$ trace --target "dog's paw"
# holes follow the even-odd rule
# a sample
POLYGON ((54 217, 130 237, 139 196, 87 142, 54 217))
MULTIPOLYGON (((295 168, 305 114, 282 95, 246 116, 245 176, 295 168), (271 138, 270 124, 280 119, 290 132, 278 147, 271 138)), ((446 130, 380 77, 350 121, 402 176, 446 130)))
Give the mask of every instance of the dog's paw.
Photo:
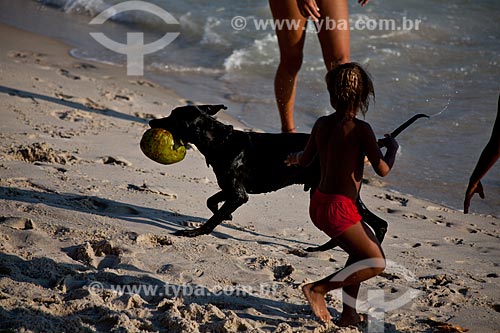
POLYGON ((308 247, 304 249, 304 251, 309 252, 321 252, 329 250, 334 248, 339 245, 335 240, 331 240, 319 246, 313 247, 308 247))
POLYGON ((309 247, 302 249, 306 252, 317 252, 322 250, 320 248, 319 250, 319 245, 318 247, 309 247))
POLYGON ((207 234, 210 232, 205 232, 204 230, 200 228, 195 228, 197 229, 187 229, 175 231, 173 234, 176 236, 189 237, 196 237, 202 235, 207 234))

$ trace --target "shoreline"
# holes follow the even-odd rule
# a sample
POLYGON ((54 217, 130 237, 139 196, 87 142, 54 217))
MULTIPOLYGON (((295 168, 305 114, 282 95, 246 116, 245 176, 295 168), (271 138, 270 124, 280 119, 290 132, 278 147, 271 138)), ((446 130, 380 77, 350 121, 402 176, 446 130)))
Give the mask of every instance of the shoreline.
MULTIPOLYGON (((452 112, 434 120, 418 122, 401 136, 399 163, 385 182, 398 191, 419 197, 457 209, 461 209, 468 178, 474 167, 481 144, 486 144, 488 133, 482 130, 488 127, 490 116, 493 122, 498 93, 493 93, 493 101, 485 94, 457 89, 468 97, 463 99, 461 95, 449 96, 444 101, 440 100, 448 91, 448 87, 442 87, 415 100, 410 96, 393 99, 392 90, 386 91, 385 84, 391 85, 393 81, 383 73, 374 71, 375 76, 381 84, 377 84, 377 96, 381 96, 368 115, 367 119, 380 137, 414 114, 409 114, 412 107, 429 113, 443 103, 456 111, 456 116, 452 112), (480 114, 476 116, 463 108, 474 108, 473 99, 482 105, 480 114), (426 163, 428 151, 435 156, 430 163, 426 163), (432 105, 427 98, 435 101, 440 105, 432 105), (403 111, 387 113, 391 109, 403 111), (435 146, 435 140, 441 144, 435 146)), ((245 91, 236 88, 242 80, 251 86, 252 79, 247 76, 240 77, 241 73, 217 69, 218 74, 197 71, 195 66, 193 71, 164 70, 160 63, 168 67, 169 62, 162 56, 149 59, 149 80, 164 86, 168 89, 179 92, 188 92, 188 100, 207 101, 213 104, 224 104, 229 107, 225 113, 242 122, 242 128, 258 128, 270 132, 278 132, 279 119, 272 93, 272 79, 262 81, 263 77, 255 76, 259 83, 254 85, 260 89, 257 95, 251 93, 246 97, 245 91), (239 78, 236 82, 230 77, 239 78)), ((34 2, 27 1, 28 6, 18 4, 4 13, 3 20, 34 31, 68 42, 79 55, 121 61, 114 52, 105 56, 88 34, 88 16, 75 13, 70 14, 44 6, 40 7, 34 2), (16 13, 22 12, 23 7, 27 7, 28 15, 38 15, 40 8, 45 9, 41 18, 33 23, 23 22, 16 13), (61 20, 68 31, 62 33, 50 23, 51 19, 55 21, 61 20), (93 55, 85 52, 92 49, 93 55), (45 25, 52 29, 41 29, 45 25)), ((471 207, 474 212, 498 216, 496 206, 500 205, 500 194, 496 185, 498 177, 491 171, 482 181, 488 191, 486 200, 474 200, 471 207)), ((301 130, 307 132, 317 117, 328 110, 326 101, 317 103, 305 109, 301 107, 303 101, 317 100, 309 94, 298 99, 296 122, 301 130)), ((425 81, 427 74, 417 71, 416 75, 425 81)), ((190 57, 190 53, 179 52, 179 58, 190 57)), ((449 82, 453 85, 463 82, 457 78, 449 82)), ((110 29, 104 32, 112 38, 116 38, 110 29)), ((322 96, 325 92, 322 86, 316 90, 322 96)), ((407 84, 417 77, 410 76, 406 81, 401 77, 407 84)), ((393 76, 404 76, 402 72, 394 72, 393 76)), ((378 66, 374 57, 374 63, 368 66, 378 66)), ((412 65, 405 67, 411 72, 412 65)), ((177 55, 175 47, 172 52, 177 55)), ((173 60, 174 68, 177 61, 173 60)))
MULTIPOLYGON (((302 248, 325 243, 326 238, 308 219, 308 194, 299 186, 292 186, 273 193, 251 196, 249 202, 235 212, 233 221, 226 221, 210 235, 189 239, 172 236, 173 231, 203 223, 211 216, 204 203, 218 188, 214 174, 196 150, 189 150, 184 161, 164 167, 147 159, 139 149, 139 141, 151 115, 158 116, 187 101, 176 93, 148 80, 124 76, 124 68, 71 58, 68 47, 59 41, 0 24, 2 50, 0 56, 1 89, 0 212, 0 328, 27 332, 62 331, 199 332, 360 332, 367 329, 340 328, 333 324, 323 325, 314 318, 300 290, 302 283, 320 278, 343 266, 346 256, 340 249, 307 255, 302 248), (134 294, 116 293, 115 286, 172 286, 172 293, 148 295, 143 289, 134 294), (245 296, 234 292, 234 287, 247 288, 245 296), (217 294, 217 288, 229 290, 227 294, 217 294), (189 286, 183 295, 173 293, 189 286)), ((430 318, 480 332, 497 332, 500 293, 499 260, 500 221, 495 217, 476 214, 464 215, 459 211, 379 186, 372 179, 362 190, 363 200, 372 211, 389 222, 389 230, 382 247, 391 263, 382 275, 362 285, 362 291, 372 290, 383 291, 387 299, 405 301, 401 306, 387 312, 384 318, 386 332, 422 332, 438 326, 430 318), (419 296, 401 299, 410 290, 417 290, 419 296)), ((338 292, 327 299, 330 312, 337 318, 341 307, 338 292)), ((220 120, 246 129, 226 115, 220 120)))

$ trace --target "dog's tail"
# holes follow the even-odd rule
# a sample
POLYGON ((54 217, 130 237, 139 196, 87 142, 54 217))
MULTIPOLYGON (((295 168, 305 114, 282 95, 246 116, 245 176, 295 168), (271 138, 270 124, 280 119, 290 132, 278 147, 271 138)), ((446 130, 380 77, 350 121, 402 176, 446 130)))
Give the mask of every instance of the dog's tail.
MULTIPOLYGON (((417 119, 422 118, 424 117, 429 118, 429 116, 425 114, 417 114, 411 118, 398 127, 393 131, 390 133, 391 137, 395 138, 396 137, 403 131, 415 122, 417 119)), ((383 145, 382 144, 381 140, 378 141, 379 146, 383 145)))
POLYGON ((394 138, 398 135, 408 127, 412 124, 418 119, 424 117, 429 118, 429 116, 425 114, 417 114, 401 125, 392 132, 391 135, 394 138))

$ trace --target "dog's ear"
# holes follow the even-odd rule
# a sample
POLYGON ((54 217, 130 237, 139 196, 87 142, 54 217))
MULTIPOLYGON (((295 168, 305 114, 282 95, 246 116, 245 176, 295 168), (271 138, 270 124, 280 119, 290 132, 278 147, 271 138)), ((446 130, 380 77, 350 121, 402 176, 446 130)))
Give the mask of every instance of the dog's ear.
POLYGON ((222 109, 225 110, 228 108, 224 105, 220 104, 218 105, 196 105, 196 107, 208 114, 212 116, 213 116, 222 109))

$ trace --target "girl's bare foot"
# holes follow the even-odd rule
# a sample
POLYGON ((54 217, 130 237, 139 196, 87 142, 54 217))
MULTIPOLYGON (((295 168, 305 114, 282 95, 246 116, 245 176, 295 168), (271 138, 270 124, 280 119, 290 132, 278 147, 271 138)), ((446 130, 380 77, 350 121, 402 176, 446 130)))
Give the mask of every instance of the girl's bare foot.
POLYGON ((313 285, 314 284, 310 283, 303 286, 302 290, 306 298, 314 313, 318 318, 324 322, 327 322, 331 320, 331 317, 326 306, 326 303, 324 298, 324 294, 318 293, 313 290, 313 285))
POLYGON ((340 319, 336 324, 337 325, 341 327, 346 327, 352 325, 357 325, 367 320, 365 314, 359 314, 355 312, 353 313, 347 313, 343 312, 340 319))

